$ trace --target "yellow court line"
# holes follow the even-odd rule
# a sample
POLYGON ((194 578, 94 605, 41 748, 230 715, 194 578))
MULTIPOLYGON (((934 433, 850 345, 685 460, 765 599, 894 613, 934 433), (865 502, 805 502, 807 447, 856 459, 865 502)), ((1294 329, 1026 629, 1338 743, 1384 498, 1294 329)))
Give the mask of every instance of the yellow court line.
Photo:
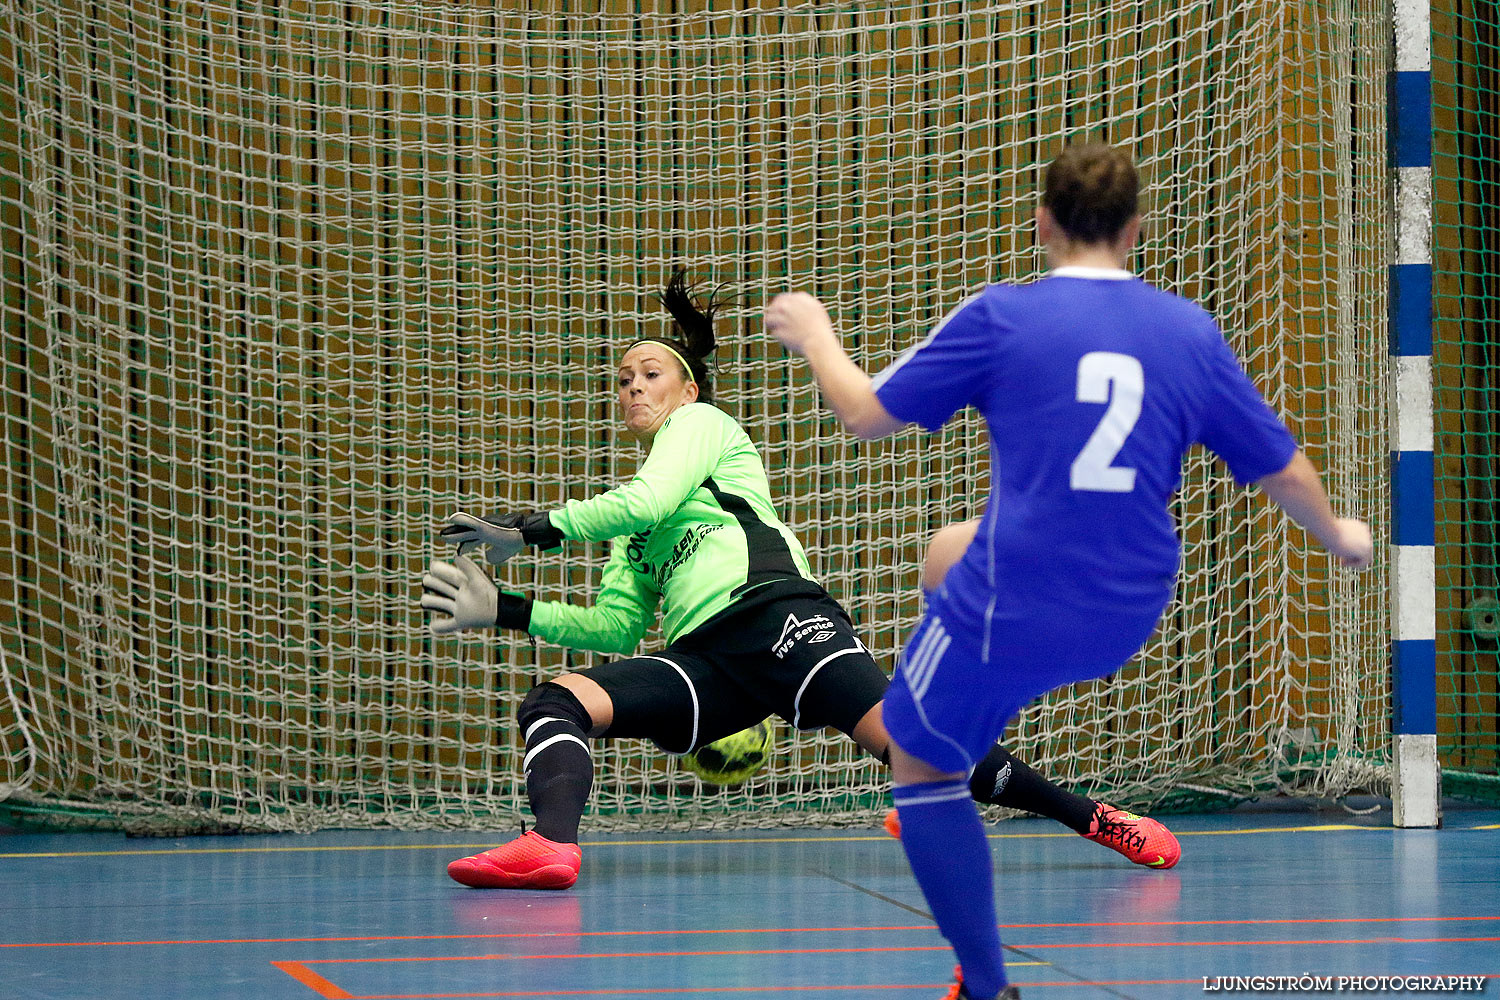
MULTIPOLYGON (((314 853, 323 852, 462 850, 484 850, 497 846, 495 841, 470 844, 454 843, 391 845, 318 845, 261 847, 149 849, 104 851, 0 853, 0 859, 110 857, 168 855, 314 853)), ((700 838, 614 841, 581 841, 579 846, 594 848, 676 845, 773 844, 798 843, 820 844, 886 841, 893 839, 886 835, 833 837, 700 838)), ((1371 827, 1347 824, 1327 824, 1322 825, 1203 831, 1174 831, 1178 837, 1392 829, 1387 827, 1371 827)), ((991 840, 1068 838, 1078 836, 1072 832, 1053 833, 1000 833, 986 835, 991 840)))

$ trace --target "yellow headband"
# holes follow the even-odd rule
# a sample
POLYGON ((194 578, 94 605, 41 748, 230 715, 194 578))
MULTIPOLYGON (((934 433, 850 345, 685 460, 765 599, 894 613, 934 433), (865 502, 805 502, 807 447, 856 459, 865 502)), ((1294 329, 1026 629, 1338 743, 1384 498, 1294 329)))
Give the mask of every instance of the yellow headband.
POLYGON ((696 383, 692 368, 681 354, 668 344, 656 339, 647 338, 632 345, 627 352, 637 346, 648 343, 661 347, 669 352, 681 363, 689 383, 696 383))

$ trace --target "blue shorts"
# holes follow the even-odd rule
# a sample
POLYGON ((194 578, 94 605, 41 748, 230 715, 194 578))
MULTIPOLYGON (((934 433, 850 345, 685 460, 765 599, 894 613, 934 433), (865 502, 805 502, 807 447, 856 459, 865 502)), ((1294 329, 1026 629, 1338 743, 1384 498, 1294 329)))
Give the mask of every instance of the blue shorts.
POLYGON ((970 773, 1002 735, 1009 722, 1025 705, 1054 688, 1102 677, 1118 669, 1137 652, 1154 629, 1160 613, 1126 615, 1087 613, 1077 611, 1019 616, 994 608, 980 621, 965 621, 963 615, 952 613, 939 588, 907 644, 884 701, 884 724, 896 745, 944 773, 970 773))

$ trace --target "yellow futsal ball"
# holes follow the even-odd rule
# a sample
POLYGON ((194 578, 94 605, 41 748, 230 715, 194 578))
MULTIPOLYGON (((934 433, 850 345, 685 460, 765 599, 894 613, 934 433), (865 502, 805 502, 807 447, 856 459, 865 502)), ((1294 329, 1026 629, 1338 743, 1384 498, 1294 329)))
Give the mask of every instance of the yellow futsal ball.
POLYGON ((704 781, 719 785, 735 785, 743 782, 763 768, 770 757, 774 736, 772 724, 767 720, 739 732, 707 744, 681 758, 684 767, 704 781))

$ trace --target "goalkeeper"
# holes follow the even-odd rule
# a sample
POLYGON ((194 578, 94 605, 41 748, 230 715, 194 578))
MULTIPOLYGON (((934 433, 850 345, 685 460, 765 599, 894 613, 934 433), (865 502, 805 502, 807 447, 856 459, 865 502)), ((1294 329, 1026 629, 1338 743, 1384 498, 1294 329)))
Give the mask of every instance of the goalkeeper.
MULTIPOLYGON (((616 391, 625 430, 647 450, 636 475, 624 486, 546 513, 482 518, 456 513, 441 537, 460 546, 455 561, 435 561, 423 579, 422 607, 435 612, 434 633, 493 627, 512 628, 571 648, 625 654, 627 658, 556 677, 531 689, 517 712, 534 829, 504 845, 448 865, 455 881, 474 887, 567 888, 577 880, 581 862, 577 830, 592 784, 591 737, 647 739, 674 754, 684 754, 778 714, 800 731, 834 727, 886 762, 889 744, 879 708, 889 681, 855 634, 849 615, 813 580, 803 548, 775 513, 762 460, 740 425, 714 406, 706 359, 714 349, 714 297, 700 309, 680 270, 660 295, 680 336, 636 342, 620 359, 616 391), (491 561, 500 561, 527 545, 552 550, 567 540, 612 540, 597 602, 587 607, 503 593, 464 552, 488 544, 491 561), (660 605, 667 647, 656 654, 632 656, 660 605)), ((1179 857, 1175 838, 1160 824, 1058 789, 996 745, 976 764, 970 785, 980 800, 1051 817, 1143 864, 1169 868, 1179 857)))

